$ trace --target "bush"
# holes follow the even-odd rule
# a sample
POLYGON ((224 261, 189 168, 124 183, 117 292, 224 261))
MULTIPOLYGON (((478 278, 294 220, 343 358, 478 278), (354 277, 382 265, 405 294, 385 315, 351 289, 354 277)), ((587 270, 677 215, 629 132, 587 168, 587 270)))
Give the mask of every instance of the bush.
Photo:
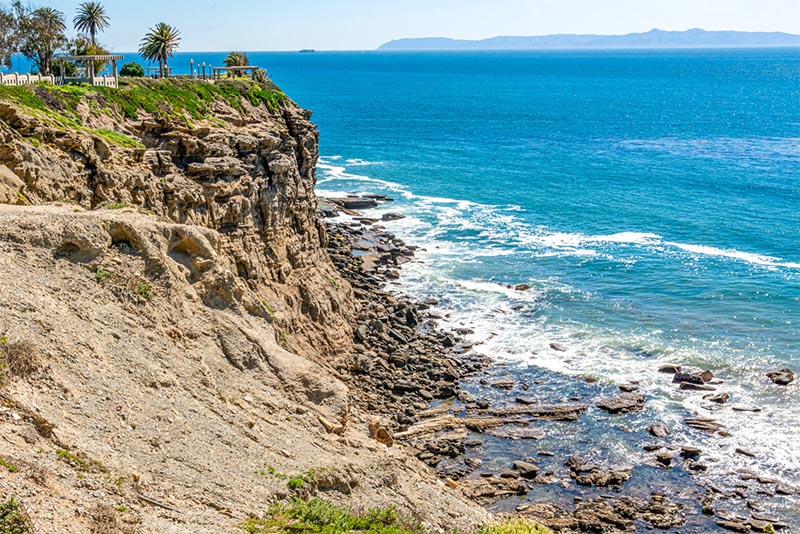
POLYGON ((0 532, 10 534, 34 534, 32 521, 19 502, 16 497, 12 497, 10 500, 0 504, 0 532))
POLYGON ((526 518, 510 518, 494 524, 485 526, 479 530, 477 534, 549 534, 552 532, 545 527, 533 521, 526 518))
POLYGON ((128 62, 122 66, 120 72, 120 76, 133 77, 143 77, 145 73, 143 67, 139 64, 135 62, 128 62))
POLYGON ((334 506, 317 498, 308 500, 296 499, 283 503, 275 503, 267 511, 264 519, 249 519, 240 525, 241 530, 249 534, 271 534, 276 532, 333 534, 346 534, 356 532, 375 534, 420 534, 424 532, 421 526, 400 516, 393 508, 374 509, 358 514, 334 506))

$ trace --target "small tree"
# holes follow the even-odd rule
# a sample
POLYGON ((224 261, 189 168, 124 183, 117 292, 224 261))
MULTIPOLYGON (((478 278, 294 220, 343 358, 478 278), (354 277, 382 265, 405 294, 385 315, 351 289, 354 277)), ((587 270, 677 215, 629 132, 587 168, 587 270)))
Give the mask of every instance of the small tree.
POLYGON ((139 64, 135 62, 128 62, 122 66, 120 72, 120 76, 133 77, 143 77, 145 73, 143 67, 139 64))
POLYGON ((63 13, 49 7, 44 7, 33 10, 16 1, 13 5, 16 15, 20 46, 19 51, 37 67, 39 73, 45 75, 54 74, 54 63, 53 59, 56 53, 64 49, 68 42, 65 32, 66 28, 63 13))
MULTIPOLYGON (((70 42, 68 50, 71 55, 81 56, 84 55, 110 55, 109 51, 100 45, 94 44, 86 37, 78 37, 70 42)), ((94 62, 94 73, 100 73, 106 66, 108 62, 99 60, 94 62)))
POLYGON ((168 70, 167 60, 173 56, 174 52, 178 47, 181 39, 179 30, 162 22, 159 23, 149 31, 141 42, 139 52, 146 60, 158 62, 161 76, 166 77, 168 70))

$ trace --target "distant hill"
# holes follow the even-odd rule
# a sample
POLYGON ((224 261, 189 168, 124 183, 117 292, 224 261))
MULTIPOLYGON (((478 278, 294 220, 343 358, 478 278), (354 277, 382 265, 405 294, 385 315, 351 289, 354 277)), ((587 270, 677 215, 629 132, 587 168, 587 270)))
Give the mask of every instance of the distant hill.
POLYGON ((481 40, 459 40, 442 37, 426 38, 409 38, 394 40, 381 45, 377 50, 392 51, 403 50, 407 51, 420 50, 517 50, 540 49, 627 49, 650 48, 724 48, 747 47, 800 47, 800 35, 776 32, 707 31, 700 29, 692 29, 685 31, 667 31, 655 29, 644 33, 632 33, 624 35, 593 35, 559 34, 543 36, 502 36, 481 40))

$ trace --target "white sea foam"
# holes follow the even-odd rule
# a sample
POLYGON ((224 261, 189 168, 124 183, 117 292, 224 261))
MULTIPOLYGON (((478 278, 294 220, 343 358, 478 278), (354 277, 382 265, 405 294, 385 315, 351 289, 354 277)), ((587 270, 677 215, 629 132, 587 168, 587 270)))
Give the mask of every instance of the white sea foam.
POLYGON ((776 257, 744 252, 732 249, 722 249, 710 246, 685 244, 681 243, 666 242, 666 244, 697 255, 714 256, 729 258, 738 260, 757 265, 761 265, 771 267, 784 267, 792 269, 796 269, 800 268, 800 263, 794 262, 788 262, 776 257))

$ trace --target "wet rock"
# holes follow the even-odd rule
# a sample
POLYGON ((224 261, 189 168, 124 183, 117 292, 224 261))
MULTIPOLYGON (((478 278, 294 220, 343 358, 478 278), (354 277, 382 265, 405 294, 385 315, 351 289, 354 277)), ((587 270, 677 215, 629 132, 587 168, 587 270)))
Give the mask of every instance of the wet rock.
POLYGON ((519 284, 513 287, 517 291, 527 291, 532 288, 531 287, 530 285, 523 283, 524 284, 519 284))
POLYGON ((691 446, 685 446, 681 448, 681 457, 688 459, 693 459, 699 457, 702 451, 700 448, 691 446))
POLYGON ((639 388, 639 384, 635 383, 628 383, 624 384, 620 384, 618 387, 621 391, 628 392, 633 392, 638 390, 639 388))
POLYGON ((772 382, 778 385, 788 385, 795 380, 795 376, 793 371, 788 368, 786 368, 776 371, 768 372, 766 375, 772 382))
POLYGON ((571 469, 571 476, 579 485, 586 486, 607 487, 622 484, 630 478, 632 471, 629 469, 603 469, 599 465, 588 462, 584 458, 577 456, 572 456, 567 460, 566 465, 571 469))
POLYGON ((594 404, 599 408, 614 414, 621 413, 628 413, 642 411, 644 408, 644 396, 634 393, 623 393, 621 396, 600 399, 594 404))
POLYGON ((657 422, 652 424, 647 427, 647 431, 652 435, 658 438, 664 438, 670 434, 670 429, 665 423, 661 422, 657 422))
POLYGON ((709 401, 714 402, 719 404, 723 404, 728 402, 731 396, 727 393, 718 393, 720 394, 713 395, 709 397, 708 398, 709 401))
POLYGON ((405 218, 405 216, 401 214, 397 213, 386 213, 382 215, 381 220, 385 222, 399 220, 405 218))
POLYGON ((519 475, 523 478, 530 479, 534 479, 537 475, 540 469, 537 465, 527 462, 523 461, 513 461, 513 469, 519 472, 519 475))
POLYGON ((667 452, 663 452, 656 455, 656 459, 658 463, 666 467, 672 467, 673 458, 672 454, 667 452))
POLYGON ((484 504, 495 501, 495 500, 513 495, 524 495, 527 491, 525 484, 517 478, 506 478, 496 477, 490 474, 485 478, 482 473, 482 478, 462 480, 461 485, 462 491, 467 497, 484 504))
POLYGON ((567 346, 561 343, 555 342, 550 342, 549 347, 553 350, 560 352, 566 352, 569 350, 567 346))
POLYGON ((720 527, 727 530, 738 532, 750 532, 750 526, 746 523, 735 521, 721 519, 716 521, 716 524, 720 527))
POLYGON ((736 453, 739 454, 750 457, 756 457, 756 455, 750 451, 746 449, 738 447, 735 450, 736 453))
POLYGON ((476 469, 480 468, 483 464, 483 461, 477 458, 465 458, 464 462, 466 466, 472 469, 476 469))
POLYGON ((705 380, 698 374, 694 374, 681 372, 676 372, 673 377, 672 383, 681 383, 704 384, 705 380))
POLYGON ((666 364, 661 366, 657 371, 661 373, 672 374, 678 373, 681 371, 682 367, 679 365, 670 364, 666 364))
POLYGON ((498 389, 504 389, 509 390, 514 388, 515 382, 513 379, 501 379, 490 383, 491 387, 498 389))

